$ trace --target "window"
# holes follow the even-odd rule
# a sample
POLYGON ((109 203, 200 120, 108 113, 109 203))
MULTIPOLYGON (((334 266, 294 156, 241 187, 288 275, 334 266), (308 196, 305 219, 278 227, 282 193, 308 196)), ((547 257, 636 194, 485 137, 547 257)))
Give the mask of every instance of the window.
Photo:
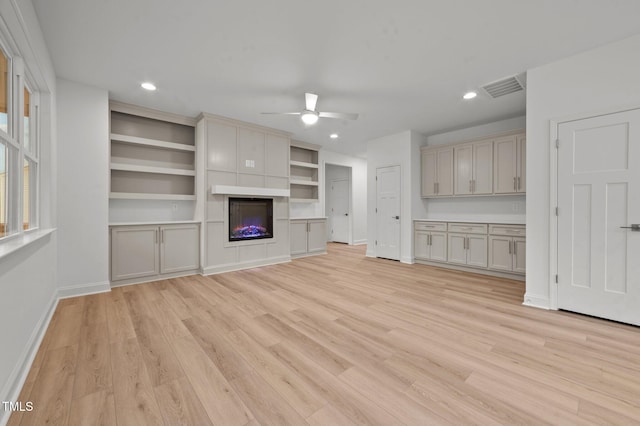
POLYGON ((9 60, 2 50, 0 48, 0 129, 6 133, 8 133, 8 117, 9 107, 8 109, 10 88, 9 87, 9 60))
POLYGON ((12 57, 2 45, 0 39, 0 239, 15 235, 38 226, 38 181, 39 177, 38 140, 38 93, 32 90, 27 73, 20 58, 12 57))
POLYGON ((4 143, 0 142, 0 238, 1 238, 7 235, 7 209, 8 205, 7 200, 8 196, 7 191, 8 186, 7 171, 7 149, 4 143))

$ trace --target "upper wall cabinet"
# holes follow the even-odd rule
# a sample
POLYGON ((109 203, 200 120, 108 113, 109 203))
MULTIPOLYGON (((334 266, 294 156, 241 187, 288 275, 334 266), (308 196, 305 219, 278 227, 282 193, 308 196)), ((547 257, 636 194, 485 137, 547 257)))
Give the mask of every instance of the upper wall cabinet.
POLYGON ((443 149, 422 149, 421 154, 422 182, 421 189, 423 197, 450 196, 453 194, 453 148, 445 148, 443 149))
POLYGON ((526 186, 526 141, 524 133, 512 134, 470 142, 432 147, 423 147, 421 152, 422 196, 427 198, 455 196, 463 196, 524 193, 526 186))
POLYGON ((525 193, 526 175, 525 171, 526 165, 526 140, 524 135, 512 135, 494 140, 494 189, 496 194, 525 193))
POLYGON ((480 195, 491 194, 493 190, 493 143, 491 139, 488 141, 481 141, 454 147, 454 174, 455 178, 454 193, 457 195, 480 195))
POLYGON ((195 120, 170 114, 116 102, 111 102, 110 107, 111 146, 110 165, 111 178, 110 185, 110 198, 118 199, 195 200, 196 151, 195 142, 195 120))

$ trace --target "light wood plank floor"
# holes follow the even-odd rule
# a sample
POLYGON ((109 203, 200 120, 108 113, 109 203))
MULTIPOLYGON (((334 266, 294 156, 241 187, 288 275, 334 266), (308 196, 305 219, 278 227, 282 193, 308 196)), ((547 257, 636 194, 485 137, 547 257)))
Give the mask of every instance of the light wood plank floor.
POLYGON ((297 260, 292 263, 206 277, 195 276, 113 289, 111 293, 61 300, 19 398, 34 403, 34 412, 13 414, 9 424, 227 425, 290 424, 334 425, 351 424, 640 424, 640 328, 562 312, 549 312, 521 306, 524 288, 521 282, 364 257, 364 248, 330 244, 328 255, 297 260))

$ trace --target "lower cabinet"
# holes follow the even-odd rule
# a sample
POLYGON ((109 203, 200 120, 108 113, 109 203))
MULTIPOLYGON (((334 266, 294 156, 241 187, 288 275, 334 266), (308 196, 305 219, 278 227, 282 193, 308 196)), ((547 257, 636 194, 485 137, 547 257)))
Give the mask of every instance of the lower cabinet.
POLYGON ((482 269, 488 275, 503 273, 507 276, 516 278, 526 273, 526 237, 525 227, 521 225, 511 225, 476 223, 466 223, 423 221, 416 220, 414 224, 414 257, 416 261, 437 262, 446 265, 477 268, 480 273, 482 269))
POLYGON ((414 256, 416 259, 447 262, 447 222, 416 222, 414 226, 415 231, 414 238, 414 256))
POLYGON ((489 268, 496 270, 509 272, 522 273, 526 273, 526 249, 525 228, 520 226, 492 225, 490 229, 489 244, 489 268))
POLYGON ((290 222, 290 248, 292 257, 300 257, 318 254, 322 254, 326 253, 326 243, 327 239, 326 226, 326 219, 292 219, 290 222))
POLYGON ((448 236, 448 262, 458 264, 486 268, 488 259, 487 252, 487 235, 465 234, 460 234, 450 233, 448 236))
POLYGON ((143 278, 160 278, 164 275, 197 270, 199 266, 199 224, 177 224, 172 225, 116 226, 111 226, 111 281, 144 281, 143 278))

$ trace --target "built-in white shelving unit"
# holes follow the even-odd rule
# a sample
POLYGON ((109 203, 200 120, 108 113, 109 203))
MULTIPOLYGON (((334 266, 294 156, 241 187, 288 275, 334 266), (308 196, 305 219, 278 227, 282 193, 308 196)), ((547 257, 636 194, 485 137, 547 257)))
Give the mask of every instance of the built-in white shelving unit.
POLYGON ((318 151, 319 147, 313 145, 291 140, 290 155, 290 182, 291 202, 313 202, 318 201, 319 171, 318 151))
POLYGON ((110 164, 111 178, 110 199, 143 200, 195 200, 196 153, 195 142, 195 123, 192 119, 159 112, 112 101, 110 105, 111 113, 111 160, 110 164))

